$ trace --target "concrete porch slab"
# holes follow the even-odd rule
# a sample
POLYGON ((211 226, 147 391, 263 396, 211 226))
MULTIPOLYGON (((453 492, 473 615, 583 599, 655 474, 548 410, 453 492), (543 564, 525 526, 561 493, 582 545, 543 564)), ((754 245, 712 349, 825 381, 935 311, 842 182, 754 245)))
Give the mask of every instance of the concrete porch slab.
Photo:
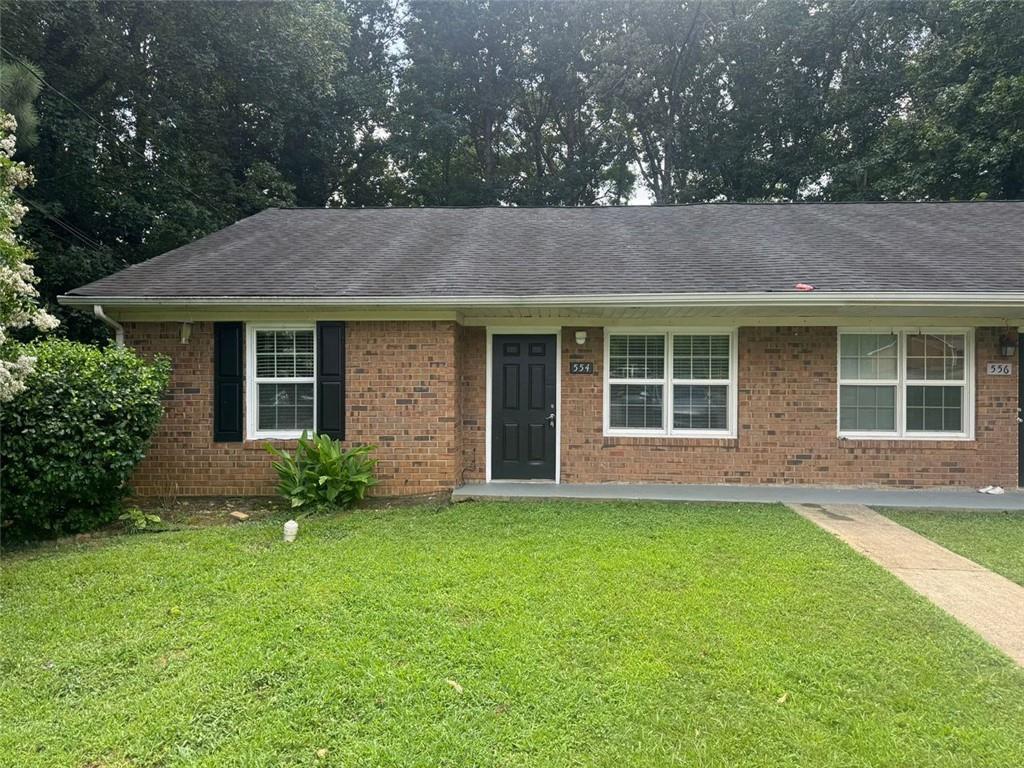
POLYGON ((451 496, 454 501, 481 500, 546 499, 641 500, 670 501, 753 502, 827 505, 832 504, 856 504, 872 506, 990 510, 1024 510, 1024 492, 1013 490, 997 496, 983 494, 971 489, 911 490, 898 489, 844 488, 810 486, 647 484, 586 484, 539 482, 496 482, 467 484, 456 489, 451 496))

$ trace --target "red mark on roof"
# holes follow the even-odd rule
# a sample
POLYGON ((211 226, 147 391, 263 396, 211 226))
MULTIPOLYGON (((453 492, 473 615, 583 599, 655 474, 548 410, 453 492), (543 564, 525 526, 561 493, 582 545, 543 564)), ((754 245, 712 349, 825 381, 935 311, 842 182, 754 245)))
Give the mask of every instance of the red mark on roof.
POLYGON ((807 292, 815 290, 815 286, 807 283, 799 282, 794 285, 794 288, 798 291, 807 292))

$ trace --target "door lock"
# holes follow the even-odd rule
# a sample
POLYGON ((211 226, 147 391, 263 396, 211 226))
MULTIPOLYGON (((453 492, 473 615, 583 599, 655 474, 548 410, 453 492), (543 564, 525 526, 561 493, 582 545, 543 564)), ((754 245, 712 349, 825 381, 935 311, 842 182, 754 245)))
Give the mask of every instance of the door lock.
POLYGON ((548 425, 553 428, 555 425, 555 419, 556 417, 554 412, 551 412, 547 418, 548 420, 548 425))

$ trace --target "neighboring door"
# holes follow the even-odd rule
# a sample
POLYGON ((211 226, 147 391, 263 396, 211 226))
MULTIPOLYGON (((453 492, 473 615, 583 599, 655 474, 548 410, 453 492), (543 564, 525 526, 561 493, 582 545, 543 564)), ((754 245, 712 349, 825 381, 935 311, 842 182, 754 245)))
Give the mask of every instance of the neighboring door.
POLYGON ((1024 488, 1024 411, 1021 410, 1024 406, 1024 369, 1020 366, 1024 360, 1024 332, 1018 336, 1019 349, 1017 359, 1018 391, 1018 406, 1017 410, 1018 430, 1018 470, 1019 476, 1018 485, 1024 488))
POLYGON ((555 479, 557 363, 556 335, 499 335, 492 336, 491 479, 555 479))

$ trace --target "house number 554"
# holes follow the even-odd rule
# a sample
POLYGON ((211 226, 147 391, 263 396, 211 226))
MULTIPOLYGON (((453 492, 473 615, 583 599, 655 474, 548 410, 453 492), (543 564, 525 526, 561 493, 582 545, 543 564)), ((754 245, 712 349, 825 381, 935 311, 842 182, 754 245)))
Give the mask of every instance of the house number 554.
POLYGON ((1012 375, 1012 363, 990 362, 987 365, 987 374, 992 375, 1007 376, 1012 375))

